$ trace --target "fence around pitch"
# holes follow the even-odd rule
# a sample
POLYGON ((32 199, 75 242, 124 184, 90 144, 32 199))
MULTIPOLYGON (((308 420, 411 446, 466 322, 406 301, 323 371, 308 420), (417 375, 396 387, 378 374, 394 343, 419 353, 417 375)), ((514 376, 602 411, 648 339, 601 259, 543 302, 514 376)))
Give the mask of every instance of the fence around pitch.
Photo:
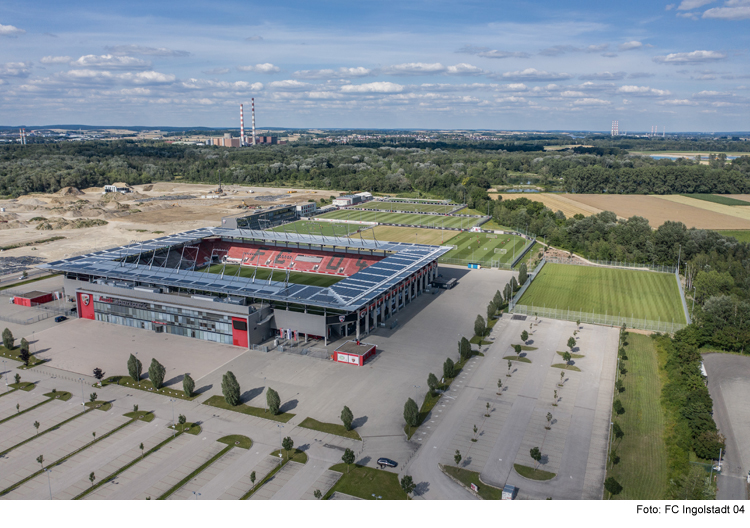
POLYGON ((478 264, 483 267, 488 268, 511 269, 511 263, 504 263, 497 260, 477 260, 463 259, 440 257, 437 261, 442 264, 449 264, 466 266, 470 264, 478 264))
POLYGON ((584 260, 550 257, 545 257, 548 263, 585 266, 605 267, 640 270, 647 270, 666 273, 675 273, 676 269, 674 266, 660 265, 640 264, 636 263, 619 261, 584 260))
POLYGON ((685 324, 672 322, 647 320, 628 317, 600 314, 571 310, 567 310, 535 306, 521 305, 515 305, 512 311, 515 314, 571 321, 580 321, 583 323, 596 324, 621 327, 624 323, 628 328, 667 333, 673 333, 685 327, 685 324))

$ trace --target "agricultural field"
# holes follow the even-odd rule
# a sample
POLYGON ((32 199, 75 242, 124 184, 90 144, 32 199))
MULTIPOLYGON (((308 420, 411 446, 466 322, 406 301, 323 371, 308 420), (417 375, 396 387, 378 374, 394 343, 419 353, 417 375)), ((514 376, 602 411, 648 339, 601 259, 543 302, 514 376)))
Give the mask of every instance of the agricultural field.
POLYGON ((505 263, 511 263, 515 257, 519 254, 528 242, 525 238, 512 235, 500 235, 481 233, 462 233, 444 244, 453 245, 457 247, 445 255, 440 259, 460 259, 489 265, 490 261, 495 260, 505 263))
MULTIPOLYGON (((713 201, 708 201, 704 199, 700 199, 679 195, 669 195, 661 197, 667 201, 687 205, 701 210, 699 214, 712 213, 723 215, 728 218, 733 218, 737 220, 742 221, 746 224, 750 224, 750 207, 737 206, 737 204, 729 205, 713 201)), ((742 203, 739 199, 737 202, 742 203)))
POLYGON ((477 218, 467 218, 454 216, 434 215, 426 215, 355 210, 353 209, 345 209, 323 214, 319 218, 325 218, 366 222, 374 222, 407 225, 415 225, 429 227, 437 229, 443 227, 468 229, 474 226, 480 220, 477 218))
POLYGON ((511 200, 523 197, 533 201, 541 202, 554 212, 562 211, 566 217, 571 217, 577 214, 581 214, 585 216, 589 216, 600 213, 603 209, 575 201, 572 197, 576 195, 546 193, 503 193, 489 195, 494 199, 498 199, 498 195, 503 200, 511 200))
POLYGON ((519 304, 586 312, 605 315, 611 315, 685 324, 685 318, 678 287, 674 275, 668 273, 559 264, 546 264, 538 276, 520 299, 519 304))
POLYGON ((398 202, 389 202, 371 201, 365 203, 354 205, 352 209, 377 209, 385 211, 412 212, 440 212, 446 214, 460 205, 456 204, 440 204, 422 203, 418 204, 398 202))
POLYGON ((362 238, 367 239, 375 239, 379 241, 383 241, 413 243, 439 245, 452 244, 451 240, 458 235, 456 231, 406 227, 386 226, 377 226, 371 229, 365 230, 361 233, 362 238))
POLYGON ((373 226, 366 224, 355 224, 343 223, 323 222, 307 221, 301 220, 272 228, 270 231, 306 234, 328 236, 345 236, 354 234, 371 228, 373 226))
POLYGON ((740 242, 750 243, 750 230, 726 230, 724 231, 719 231, 722 235, 735 238, 740 242))
POLYGON ((679 196, 696 199, 728 206, 750 206, 750 201, 737 199, 729 196, 712 194, 707 194, 695 193, 693 194, 682 194, 679 196))
MULTIPOLYGON (((342 280, 344 277, 322 274, 295 272, 291 272, 289 279, 291 283, 323 287, 328 287, 342 280)), ((286 271, 280 270, 273 270, 266 268, 257 268, 257 272, 255 278, 260 281, 267 280, 273 275, 273 281, 284 282, 286 275, 286 271)), ((236 276, 239 266, 235 264, 213 264, 201 270, 209 273, 220 274, 223 267, 225 276, 236 276)), ((256 268, 251 266, 241 266, 240 277, 252 278, 256 268)))
POLYGON ((619 462, 610 466, 606 477, 614 477, 623 487, 622 493, 611 498, 623 500, 657 500, 666 498, 667 474, 667 460, 665 438, 665 418, 662 406, 658 404, 661 397, 661 383, 658 372, 657 354, 653 341, 649 336, 634 333, 628 333, 625 347, 627 359, 624 363, 627 373, 622 378, 624 392, 616 393, 615 398, 622 402, 625 412, 612 420, 618 423, 624 433, 622 439, 613 439, 612 450, 613 456, 619 457, 619 462))

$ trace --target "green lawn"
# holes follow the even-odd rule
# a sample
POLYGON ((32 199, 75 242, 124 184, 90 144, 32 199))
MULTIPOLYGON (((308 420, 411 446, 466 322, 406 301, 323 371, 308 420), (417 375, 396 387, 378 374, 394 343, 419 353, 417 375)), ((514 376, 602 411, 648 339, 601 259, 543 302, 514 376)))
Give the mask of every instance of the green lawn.
POLYGON ((685 323, 685 319, 678 288, 675 277, 671 274, 637 270, 630 270, 559 264, 546 264, 539 275, 522 297, 518 304, 523 305, 584 312, 666 322, 685 323))
POLYGON ((475 218, 465 218, 454 216, 401 213, 366 211, 351 209, 344 209, 323 214, 319 218, 326 218, 366 222, 373 222, 403 225, 411 225, 431 227, 435 228, 448 227, 468 229, 476 225, 479 219, 475 218))
POLYGON ((252 440, 246 436, 240 435, 228 435, 217 440, 218 442, 237 447, 244 449, 249 449, 252 445, 252 440))
POLYGON ((339 492, 364 499, 372 500, 379 496, 384 500, 402 500, 408 498, 401 487, 396 473, 352 464, 347 468, 346 464, 341 463, 333 466, 329 469, 342 473, 342 476, 326 495, 326 499, 335 492, 339 492))
POLYGON ((295 416, 295 414, 289 413, 281 413, 277 415, 273 415, 265 409, 250 406, 245 404, 241 404, 234 406, 227 404, 223 396, 213 395, 202 404, 233 411, 258 417, 285 423, 295 416))
POLYGON ((438 212, 446 214, 456 208, 459 204, 445 204, 423 203, 415 204, 396 201, 394 202, 387 202, 371 201, 363 204, 359 204, 353 207, 353 209, 377 209, 385 211, 408 212, 438 212))
POLYGON ((657 353, 651 337, 628 332, 625 363, 628 373, 622 378, 625 391, 615 396, 621 400, 626 412, 613 420, 618 422, 624 433, 622 440, 614 440, 614 451, 620 458, 619 463, 609 468, 606 477, 614 477, 623 487, 623 491, 612 499, 635 500, 660 500, 665 498, 667 489, 667 459, 665 438, 665 418, 660 401, 662 387, 658 372, 657 353))
MULTIPOLYGON (((16 361, 21 362, 20 355, 21 349, 18 345, 21 341, 16 339, 17 343, 16 347, 10 350, 0 344, 0 357, 11 359, 16 361)), ((29 368, 33 367, 39 364, 47 362, 48 360, 39 359, 32 354, 29 360, 29 368)), ((23 370, 27 367, 21 365, 19 368, 23 370)))
POLYGON ((549 472, 543 470, 537 469, 519 464, 514 464, 514 468, 517 473, 522 476, 529 479, 543 481, 553 479, 557 474, 549 472))
POLYGON ((479 489, 477 494, 485 500, 502 500, 502 489, 493 487, 482 483, 479 479, 479 473, 461 468, 450 466, 443 466, 443 471, 458 480, 468 488, 471 488, 471 484, 477 485, 479 489))
POLYGON ((711 194, 701 194, 698 193, 694 194, 681 194, 681 196, 702 200, 723 205, 734 206, 750 206, 750 202, 736 199, 726 196, 711 194))
POLYGON ((502 358, 505 360, 515 361, 527 363, 531 363, 531 360, 526 357, 516 356, 517 355, 514 355, 510 356, 506 356, 502 358))
POLYGON ((306 464, 308 460, 307 454, 299 449, 294 448, 289 451, 282 449, 277 449, 270 454, 271 457, 278 458, 280 453, 284 461, 294 461, 302 464, 306 464))
POLYGON ((342 236, 353 235, 362 230, 370 229, 373 226, 365 224, 357 224, 326 222, 322 222, 299 220, 270 229, 270 231, 294 233, 328 236, 342 236))
POLYGON ((112 376, 102 380, 102 385, 106 386, 111 384, 115 384, 143 391, 191 401, 200 395, 195 393, 192 397, 188 398, 184 391, 171 388, 162 387, 161 389, 155 390, 151 381, 146 379, 142 380, 137 383, 129 376, 112 376))
MULTIPOLYGON (((309 285, 313 286, 328 287, 342 280, 345 277, 314 273, 291 272, 289 279, 290 283, 309 285)), ((286 271, 282 270, 275 270, 259 267, 255 276, 256 280, 261 281, 267 281, 269 277, 273 274, 273 281, 283 282, 286 277, 286 271)), ((235 264, 227 264, 225 267, 221 264, 214 264, 202 270, 208 272, 216 274, 220 274, 223 267, 225 276, 234 276, 240 266, 235 264)), ((248 278, 252 278, 256 268, 249 266, 241 266, 240 276, 248 278)))
POLYGON ((742 242, 750 243, 750 230, 723 230, 718 232, 725 236, 732 237, 736 239, 737 241, 742 242))
POLYGON ((305 428, 321 432, 349 438, 356 440, 361 440, 360 435, 354 430, 348 430, 341 424, 324 423, 308 417, 299 424, 299 426, 305 428))
POLYGON ((489 264, 492 259, 505 263, 513 262, 514 256, 518 256, 527 243, 524 238, 513 235, 500 235, 481 233, 460 233, 445 244, 457 247, 444 255, 441 259, 460 259, 489 264))

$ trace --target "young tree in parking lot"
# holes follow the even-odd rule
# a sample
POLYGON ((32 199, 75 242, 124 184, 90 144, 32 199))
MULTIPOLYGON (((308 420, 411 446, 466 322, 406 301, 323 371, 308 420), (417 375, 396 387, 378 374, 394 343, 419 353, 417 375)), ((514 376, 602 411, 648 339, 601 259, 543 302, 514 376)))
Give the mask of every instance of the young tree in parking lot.
POLYGON ((413 399, 409 398, 405 404, 403 414, 406 424, 411 428, 418 426, 419 415, 419 411, 418 407, 416 403, 413 399))
POLYGON ((185 395, 189 398, 193 396, 194 391, 195 387, 195 383, 189 374, 185 374, 183 380, 183 390, 185 395))
POLYGON ((437 377, 432 373, 431 372, 428 376, 427 383, 429 389, 432 394, 434 394, 437 390, 439 386, 439 381, 437 377))
POLYGON ((529 336, 528 332, 525 330, 523 330, 521 334, 521 339, 525 344, 527 340, 528 340, 529 336))
POLYGON ((461 359, 465 360, 470 358, 472 351, 471 344, 467 338, 462 337, 459 343, 459 354, 461 359))
POLYGON ((495 305, 499 308, 503 303, 503 295, 501 291, 497 290, 493 298, 493 301, 495 305))
POLYGON ((269 387, 267 391, 267 403, 268 409, 271 414, 276 415, 279 413, 281 403, 279 394, 276 391, 269 387))
POLYGON ((355 455, 353 451, 349 448, 346 448, 344 453, 342 457, 342 461, 347 465, 347 474, 349 471, 349 466, 354 463, 355 459, 355 455))
POLYGON ((347 407, 349 406, 344 406, 340 416, 343 424, 344 424, 345 430, 350 431, 352 428, 352 423, 354 418, 352 411, 347 407))
POLYGON ((178 418, 178 422, 180 425, 184 425, 186 422, 186 416, 182 414, 179 414, 178 418))
POLYGON ((3 346, 9 350, 13 350, 14 346, 15 339, 10 329, 6 328, 3 330, 2 335, 3 346))
POLYGON ((15 382, 17 384, 19 384, 21 380, 21 378, 20 374, 16 373, 14 376, 15 382))
POLYGON ((91 486, 93 487, 96 477, 94 472, 91 472, 88 478, 89 478, 90 482, 91 482, 91 486))
POLYGON ((493 301, 492 301, 488 304, 487 311, 487 322, 491 321, 494 317, 497 311, 497 307, 493 301))
POLYGON ((104 378, 105 374, 105 373, 102 369, 97 367, 93 371, 93 375, 100 383, 103 378, 104 378))
POLYGON ((37 421, 36 420, 33 424, 36 430, 36 434, 38 435, 38 431, 40 426, 40 423, 37 421))
POLYGON ((484 336, 486 329, 486 324, 484 318, 479 314, 475 320, 474 329, 475 335, 480 336, 484 336))
POLYGON ((139 382, 142 374, 142 363, 137 359, 135 355, 131 354, 127 362, 128 373, 133 380, 139 382))
POLYGON ((502 388, 503 386, 502 379, 498 379, 497 385, 498 389, 497 395, 502 395, 502 388))
POLYGON ((413 479, 410 475, 406 475, 399 481, 403 491, 407 494, 407 498, 412 494, 416 487, 413 481, 413 479))
POLYGON ((459 465, 462 459, 462 456, 459 450, 456 450, 455 454, 454 455, 454 461, 457 466, 459 465))
POLYGON ((20 342, 20 346, 21 350, 30 350, 29 342, 25 339, 27 338, 22 338, 20 342))
POLYGON ((562 355, 563 360, 569 365, 572 358, 571 353, 567 351, 564 351, 562 355))
POLYGON ((144 444, 142 443, 140 443, 139 448, 142 452, 142 459, 144 456, 144 444))
POLYGON ((447 358, 443 365, 443 375, 446 380, 454 377, 455 371, 455 365, 451 358, 447 358))
POLYGON ((522 351, 522 348, 520 344, 515 344, 514 343, 513 348, 515 352, 519 358, 520 360, 520 355, 522 351))
POLYGON ((574 337, 570 337, 567 342, 567 345, 571 352, 573 352, 574 347, 575 349, 576 341, 574 337))
POLYGON ((21 348, 20 351, 19 355, 19 359, 24 363, 24 366, 28 367, 31 356, 29 351, 28 348, 21 348))
POLYGON ((530 450, 530 455, 531 457, 537 464, 534 469, 536 470, 541 460, 542 456, 541 452, 539 448, 540 447, 535 447, 530 450))
POLYGON ((511 360, 508 360, 508 372, 506 375, 506 377, 511 377, 511 372, 512 364, 511 360))
POLYGON ((43 470, 43 465, 44 459, 43 455, 39 455, 36 460, 40 465, 42 468, 43 470))
POLYGON ((240 386, 234 374, 230 370, 223 375, 221 386, 224 397, 227 404, 233 406, 239 405, 240 401, 240 386))
POLYGON ((320 499, 322 498, 322 493, 319 489, 315 489, 313 493, 314 497, 319 500, 320 499))
POLYGON ((294 445, 294 443, 291 437, 285 437, 282 441, 282 448, 286 451, 287 459, 289 459, 289 452, 293 449, 294 445))
POLYGON ((253 488, 256 479, 256 475, 255 471, 252 471, 250 475, 250 478, 251 482, 253 488))
POLYGON ((154 358, 153 358, 148 370, 150 380, 154 388, 154 389, 158 390, 162 387, 166 371, 165 367, 161 364, 154 358))
POLYGON ((92 402, 92 403, 96 401, 98 396, 97 393, 93 392, 95 393, 91 393, 89 399, 90 397, 90 402, 92 402))

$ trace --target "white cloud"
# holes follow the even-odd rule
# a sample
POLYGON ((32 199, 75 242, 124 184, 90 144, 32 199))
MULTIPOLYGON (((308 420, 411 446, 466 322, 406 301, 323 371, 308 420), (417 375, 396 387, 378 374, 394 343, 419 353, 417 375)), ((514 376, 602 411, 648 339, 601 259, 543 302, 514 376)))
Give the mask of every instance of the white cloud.
POLYGON ((676 106, 698 106, 698 103, 685 99, 673 99, 671 100, 665 100, 657 103, 661 105, 676 106))
POLYGON ((171 74, 166 74, 154 71, 143 71, 145 72, 131 73, 123 73, 118 76, 121 80, 131 81, 136 84, 154 84, 169 83, 175 81, 175 75, 171 74))
POLYGON ((570 52, 580 52, 595 53, 604 51, 608 49, 609 45, 605 43, 601 44, 591 45, 582 48, 569 45, 557 45, 540 51, 539 54, 545 56, 558 56, 570 52))
POLYGON ((600 99, 592 98, 585 98, 583 99, 579 99, 571 103, 575 106, 606 106, 613 104, 609 101, 600 99))
POLYGON ((656 75, 652 73, 642 72, 634 72, 630 74, 629 73, 628 78, 632 79, 647 78, 653 77, 656 75))
POLYGON ((716 0, 683 0, 677 8, 679 10, 683 10, 685 11, 695 9, 714 2, 716 0))
POLYGON ((750 1, 746 0, 728 0, 723 7, 718 7, 709 9, 703 13, 702 17, 707 18, 733 20, 740 20, 750 18, 750 1))
POLYGON ((570 98, 571 97, 586 97, 586 95, 584 92, 567 90, 560 93, 561 96, 570 98))
POLYGON ((481 75, 485 71, 480 68, 467 63, 460 63, 455 65, 447 67, 445 73, 449 75, 481 75))
POLYGON ((570 79, 572 76, 566 73, 559 73, 536 70, 535 68, 528 68, 523 70, 503 73, 500 77, 492 76, 495 78, 500 78, 504 80, 512 80, 534 82, 541 82, 563 80, 570 79))
POLYGON ((280 81, 276 81, 272 82, 267 85, 268 87, 273 89, 282 91, 299 90, 305 90, 313 86, 313 85, 295 80, 284 80, 280 81))
POLYGON ((0 77, 27 77, 31 73, 30 68, 30 63, 22 62, 11 62, 0 65, 0 77))
POLYGON ((579 76, 579 79, 584 80, 620 80, 624 78, 627 74, 624 72, 616 72, 612 73, 607 71, 605 72, 595 73, 591 74, 587 74, 579 76))
POLYGON ((70 64, 75 67, 86 68, 100 68, 109 70, 114 69, 146 69, 151 67, 151 63, 133 57, 125 56, 116 56, 109 54, 100 56, 94 55, 85 55, 70 64))
POLYGON ((459 53, 465 53, 479 56, 485 58, 501 59, 510 58, 529 58, 530 54, 523 52, 512 52, 487 48, 488 47, 465 46, 456 51, 459 53))
POLYGON ((366 83, 357 85, 346 85, 341 87, 341 91, 347 93, 399 93, 405 90, 403 86, 395 83, 387 82, 374 82, 370 83, 366 83))
POLYGON ((141 55, 165 57, 186 57, 191 55, 190 52, 182 50, 174 50, 167 48, 157 48, 134 45, 118 45, 114 46, 108 46, 104 49, 113 55, 128 55, 132 54, 137 55, 141 55))
POLYGON ((621 51, 625 51, 642 48, 643 44, 639 41, 629 41, 619 45, 618 49, 621 51))
POLYGON ((362 67, 340 67, 339 69, 299 70, 293 73, 294 77, 306 79, 337 79, 356 78, 369 76, 373 74, 373 70, 362 67))
POLYGON ((222 75, 230 73, 230 69, 226 68, 213 68, 215 69, 208 70, 201 72, 207 75, 222 75))
POLYGON ((27 33, 26 31, 11 25, 6 25, 0 24, 0 36, 11 36, 11 37, 27 33))
POLYGON ((663 56, 658 56, 653 59, 655 62, 669 64, 686 64, 718 61, 726 58, 727 54, 717 51, 697 50, 692 52, 674 53, 663 56))
POLYGON ((69 63, 72 59, 68 56, 46 56, 39 61, 43 64, 49 64, 47 65, 56 64, 65 64, 69 63))
POLYGON ((446 71, 446 67, 439 63, 405 63, 403 64, 393 65, 382 69, 381 72, 387 75, 401 75, 405 76, 416 75, 430 75, 442 73, 446 71))
POLYGON ((239 66, 237 69, 244 72, 255 72, 265 74, 271 74, 281 72, 280 68, 270 63, 264 63, 260 64, 244 66, 239 66))
POLYGON ((262 41, 264 40, 263 37, 262 37, 258 35, 254 35, 243 39, 247 42, 253 42, 262 41))
POLYGON ((672 94, 667 90, 662 90, 656 89, 649 87, 643 86, 627 85, 619 88, 617 92, 631 95, 652 96, 664 96, 672 94))

